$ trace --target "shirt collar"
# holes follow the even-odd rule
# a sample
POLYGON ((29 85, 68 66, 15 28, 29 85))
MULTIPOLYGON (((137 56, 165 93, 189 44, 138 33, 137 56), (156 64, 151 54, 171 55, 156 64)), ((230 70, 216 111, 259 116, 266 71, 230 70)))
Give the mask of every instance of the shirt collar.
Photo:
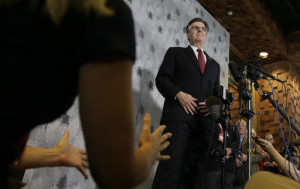
MULTIPOLYGON (((199 49, 195 46, 191 45, 189 45, 192 49, 197 59, 198 59, 198 53, 197 49, 199 49)), ((206 65, 206 61, 207 59, 206 54, 205 54, 203 49, 201 49, 204 56, 205 62, 206 65)))
MULTIPOLYGON (((198 53, 197 49, 199 49, 195 46, 191 45, 189 45, 193 50, 194 52, 198 53)), ((203 48, 201 48, 201 49, 204 54, 203 48)))

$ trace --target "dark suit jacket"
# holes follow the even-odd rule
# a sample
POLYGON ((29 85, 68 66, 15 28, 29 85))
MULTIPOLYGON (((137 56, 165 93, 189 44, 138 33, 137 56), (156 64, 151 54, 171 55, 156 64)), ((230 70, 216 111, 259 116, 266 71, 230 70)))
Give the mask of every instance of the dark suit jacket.
POLYGON ((176 94, 180 91, 187 93, 198 99, 198 102, 202 102, 206 98, 209 96, 214 95, 215 91, 218 89, 220 81, 220 67, 218 63, 213 59, 205 53, 207 58, 206 63, 204 74, 201 73, 199 64, 194 52, 190 46, 186 48, 180 47, 172 47, 168 49, 166 53, 163 61, 157 75, 156 80, 156 85, 159 92, 163 95, 165 99, 161 121, 162 124, 166 121, 172 121, 176 120, 181 121, 187 121, 191 120, 193 116, 186 114, 184 110, 179 103, 175 98, 176 94))

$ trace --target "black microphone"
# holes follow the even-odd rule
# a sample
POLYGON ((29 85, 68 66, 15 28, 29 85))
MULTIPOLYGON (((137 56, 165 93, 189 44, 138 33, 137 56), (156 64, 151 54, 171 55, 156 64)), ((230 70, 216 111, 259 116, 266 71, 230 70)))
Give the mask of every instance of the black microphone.
POLYGON ((259 68, 255 68, 264 75, 265 75, 271 78, 272 79, 280 82, 283 83, 283 81, 282 81, 276 77, 259 68))
POLYGON ((238 67, 236 63, 232 61, 230 61, 228 65, 232 75, 233 75, 234 78, 236 82, 240 82, 242 78, 238 67))
POLYGON ((206 100, 206 106, 207 106, 213 120, 218 121, 222 116, 222 109, 223 105, 221 99, 218 98, 214 96, 209 96, 206 100))

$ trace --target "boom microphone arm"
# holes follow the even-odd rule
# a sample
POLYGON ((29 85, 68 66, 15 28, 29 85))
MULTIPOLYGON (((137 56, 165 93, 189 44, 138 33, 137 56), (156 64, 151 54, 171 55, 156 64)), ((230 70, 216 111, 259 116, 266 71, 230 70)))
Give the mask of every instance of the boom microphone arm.
MULTIPOLYGON (((277 107, 277 108, 279 112, 284 118, 284 119, 290 123, 291 127, 295 130, 299 137, 300 135, 300 127, 298 127, 291 121, 289 119, 286 113, 278 106, 277 107)), ((274 100, 270 97, 271 93, 268 93, 264 91, 264 94, 263 92, 262 98, 263 100, 268 99, 271 104, 275 107, 276 107, 276 104, 274 100)))
POLYGON ((283 81, 282 81, 276 77, 263 70, 259 68, 255 68, 264 75, 270 77, 270 78, 279 82, 283 83, 283 81))

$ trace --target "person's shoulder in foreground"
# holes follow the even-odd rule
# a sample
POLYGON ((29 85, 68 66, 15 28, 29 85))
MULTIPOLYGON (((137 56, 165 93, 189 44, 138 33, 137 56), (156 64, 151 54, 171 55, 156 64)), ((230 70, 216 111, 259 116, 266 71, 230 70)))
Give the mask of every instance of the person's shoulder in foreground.
POLYGON ((263 171, 255 173, 253 176, 252 175, 246 184, 244 188, 245 189, 258 189, 263 188, 263 189, 267 188, 278 189, 299 189, 300 187, 300 183, 293 180, 285 176, 273 173, 264 171, 263 171))

